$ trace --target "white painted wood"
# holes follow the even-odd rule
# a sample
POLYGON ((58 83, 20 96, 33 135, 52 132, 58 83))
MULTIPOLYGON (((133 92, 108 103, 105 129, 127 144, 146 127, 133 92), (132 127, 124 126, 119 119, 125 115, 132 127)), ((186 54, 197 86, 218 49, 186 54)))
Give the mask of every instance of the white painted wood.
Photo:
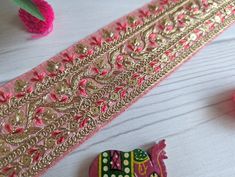
MULTIPOLYGON (((235 89, 235 27, 233 26, 189 61, 167 79, 141 99, 128 110, 106 127, 47 172, 43 177, 88 177, 88 166, 99 152, 108 149, 130 150, 137 147, 147 148, 155 141, 165 138, 168 145, 167 150, 169 157, 167 164, 169 177, 230 177, 235 175, 235 105, 230 98, 235 89)), ((67 1, 61 0, 49 0, 56 12, 55 30, 50 36, 32 41, 29 34, 23 28, 16 15, 16 7, 7 0, 0 3, 0 84, 12 79, 23 73, 64 49, 76 41, 95 31, 106 24, 139 7, 149 1, 143 0, 85 0, 71 0, 67 1)))

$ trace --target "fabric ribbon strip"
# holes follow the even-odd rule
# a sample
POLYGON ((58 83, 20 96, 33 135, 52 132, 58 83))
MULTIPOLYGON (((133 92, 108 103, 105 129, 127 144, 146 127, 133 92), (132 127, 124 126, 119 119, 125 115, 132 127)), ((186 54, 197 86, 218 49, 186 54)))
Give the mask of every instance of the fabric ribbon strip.
POLYGON ((154 1, 105 27, 94 34, 79 42, 25 74, 4 85, 0 89, 0 115, 1 119, 0 126, 0 176, 7 177, 13 177, 17 176, 24 177, 39 176, 66 154, 83 142, 127 108, 147 91, 157 84, 216 36, 235 21, 235 0, 160 0, 154 1))

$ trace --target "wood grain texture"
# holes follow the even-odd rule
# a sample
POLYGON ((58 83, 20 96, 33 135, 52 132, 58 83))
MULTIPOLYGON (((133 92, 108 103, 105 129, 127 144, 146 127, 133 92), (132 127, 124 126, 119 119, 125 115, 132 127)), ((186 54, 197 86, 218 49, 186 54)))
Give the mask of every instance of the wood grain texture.
MULTIPOLYGON (((109 149, 129 150, 139 147, 147 148, 160 139, 165 138, 168 145, 167 150, 169 157, 167 164, 169 177, 230 177, 235 175, 235 105, 230 98, 235 89, 235 26, 233 26, 186 63, 158 86, 150 92, 110 124, 48 171, 43 177, 88 177, 88 167, 97 154, 104 150, 109 149)), ((31 41, 30 36, 24 29, 16 16, 17 8, 7 0, 3 0, 0 5, 0 84, 10 80, 36 66, 80 39, 95 31, 108 23, 141 6, 149 1, 143 0, 73 0, 68 1, 58 0, 49 0, 56 12, 55 31, 47 37, 31 41)))

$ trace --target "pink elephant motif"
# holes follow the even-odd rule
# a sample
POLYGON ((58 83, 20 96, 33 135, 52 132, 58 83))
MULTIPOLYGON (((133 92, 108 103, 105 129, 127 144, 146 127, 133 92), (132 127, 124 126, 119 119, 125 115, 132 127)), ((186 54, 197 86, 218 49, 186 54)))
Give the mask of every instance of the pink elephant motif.
POLYGON ((125 152, 114 150, 105 151, 98 155, 99 156, 95 159, 90 167, 89 173, 89 177, 167 177, 166 168, 164 163, 164 159, 168 159, 164 150, 166 146, 165 141, 163 140, 156 144, 147 152, 140 149, 136 149, 129 152, 125 152))

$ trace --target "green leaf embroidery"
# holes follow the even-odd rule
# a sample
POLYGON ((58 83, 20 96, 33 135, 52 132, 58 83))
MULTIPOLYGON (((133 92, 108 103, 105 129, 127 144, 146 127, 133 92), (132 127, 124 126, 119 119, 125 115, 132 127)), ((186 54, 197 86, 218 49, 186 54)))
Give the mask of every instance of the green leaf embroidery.
POLYGON ((35 17, 39 19, 44 21, 45 20, 41 13, 38 9, 36 5, 30 0, 13 0, 18 6, 26 11, 35 17))

